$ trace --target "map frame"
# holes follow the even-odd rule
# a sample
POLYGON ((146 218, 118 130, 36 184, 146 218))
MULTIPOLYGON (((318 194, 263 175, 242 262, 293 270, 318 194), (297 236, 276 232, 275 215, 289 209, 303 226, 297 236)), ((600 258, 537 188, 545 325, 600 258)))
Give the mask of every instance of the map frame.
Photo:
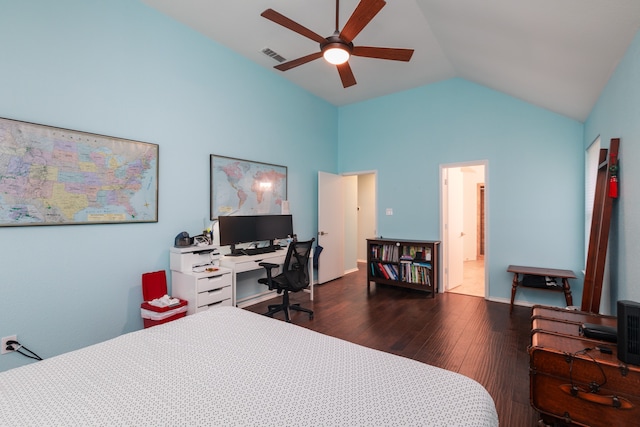
MULTIPOLYGON (((14 132, 20 132, 22 139, 26 140, 30 138, 35 141, 42 142, 36 138, 56 138, 61 141, 76 144, 86 141, 99 145, 90 153, 99 152, 104 154, 105 150, 111 153, 116 153, 126 146, 126 150, 133 151, 136 160, 151 161, 156 174, 151 180, 151 186, 143 194, 149 194, 152 205, 148 211, 152 213, 150 217, 139 219, 116 219, 122 214, 103 214, 110 219, 104 220, 69 220, 60 215, 55 221, 47 221, 46 217, 41 221, 30 222, 6 221, 0 215, 0 227, 68 225, 109 224, 138 223, 158 223, 159 173, 159 145, 157 144, 110 136, 23 121, 0 117, 0 131, 10 126, 15 127, 14 132)), ((0 179, 18 179, 18 174, 12 174, 8 165, 4 165, 0 161, 0 179)), ((23 197, 26 203, 38 199, 37 194, 27 191, 23 197)), ((2 146, 3 141, 0 133, 0 157, 6 147, 2 146)), ((5 203, 0 203, 0 209, 12 208, 5 203)), ((81 196, 90 194, 80 192, 81 196)))
MULTIPOLYGON (((214 171, 222 163, 226 163, 235 161, 249 164, 249 169, 256 167, 268 167, 285 176, 282 180, 284 192, 282 201, 287 201, 288 184, 287 182, 288 174, 288 168, 285 166, 262 162, 211 154, 210 157, 210 220, 215 220, 219 217, 215 213, 219 211, 220 203, 217 204, 215 195, 216 189, 216 184, 214 178, 215 174, 214 171)), ((233 215, 255 215, 255 213, 238 209, 231 214, 233 215)), ((281 206, 277 211, 272 209, 271 211, 262 214, 267 215, 282 214, 281 206)), ((222 204, 230 205, 232 200, 225 200, 222 204)))

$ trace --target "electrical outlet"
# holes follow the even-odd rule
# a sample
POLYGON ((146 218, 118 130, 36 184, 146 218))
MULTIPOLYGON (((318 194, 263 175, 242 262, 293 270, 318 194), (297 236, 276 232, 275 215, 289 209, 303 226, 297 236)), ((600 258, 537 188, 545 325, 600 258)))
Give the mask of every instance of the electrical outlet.
POLYGON ((16 350, 7 350, 7 341, 17 341, 17 335, 12 336, 3 337, 0 344, 1 346, 0 350, 0 354, 4 354, 9 353, 14 351, 16 350))

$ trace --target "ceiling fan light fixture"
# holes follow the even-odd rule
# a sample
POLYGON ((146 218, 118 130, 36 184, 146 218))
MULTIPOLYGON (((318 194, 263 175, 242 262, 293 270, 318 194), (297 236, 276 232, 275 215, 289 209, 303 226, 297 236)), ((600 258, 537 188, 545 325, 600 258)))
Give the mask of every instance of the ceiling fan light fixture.
POLYGON ((350 52, 346 49, 344 44, 338 43, 330 43, 323 48, 323 56, 326 61, 334 65, 339 65, 347 62, 350 56, 350 52))

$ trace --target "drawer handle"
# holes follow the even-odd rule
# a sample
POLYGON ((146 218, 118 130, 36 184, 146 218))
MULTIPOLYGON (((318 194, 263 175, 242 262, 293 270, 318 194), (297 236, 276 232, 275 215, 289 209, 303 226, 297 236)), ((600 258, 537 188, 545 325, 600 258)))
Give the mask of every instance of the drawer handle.
POLYGON ((208 294, 213 294, 219 292, 221 292, 223 288, 219 288, 217 289, 213 289, 208 291, 208 294))
POLYGON ((582 390, 578 387, 573 387, 569 384, 564 384, 560 386, 561 390, 568 394, 586 401, 606 406, 610 406, 619 409, 631 409, 635 406, 630 401, 622 397, 611 395, 608 396, 600 395, 582 390))

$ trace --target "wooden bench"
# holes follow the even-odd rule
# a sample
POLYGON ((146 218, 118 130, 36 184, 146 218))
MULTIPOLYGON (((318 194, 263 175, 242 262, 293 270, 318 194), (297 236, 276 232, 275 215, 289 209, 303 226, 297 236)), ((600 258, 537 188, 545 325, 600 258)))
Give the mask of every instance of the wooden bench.
POLYGON ((512 312, 516 293, 518 286, 523 286, 522 280, 520 280, 519 275, 527 275, 549 277, 562 279, 562 285, 543 287, 534 287, 538 289, 557 291, 563 291, 565 296, 566 306, 572 306, 573 304, 572 296, 569 281, 568 279, 575 279, 576 277, 573 271, 568 270, 534 267, 510 265, 506 271, 514 273, 512 285, 510 309, 510 313, 512 312))

